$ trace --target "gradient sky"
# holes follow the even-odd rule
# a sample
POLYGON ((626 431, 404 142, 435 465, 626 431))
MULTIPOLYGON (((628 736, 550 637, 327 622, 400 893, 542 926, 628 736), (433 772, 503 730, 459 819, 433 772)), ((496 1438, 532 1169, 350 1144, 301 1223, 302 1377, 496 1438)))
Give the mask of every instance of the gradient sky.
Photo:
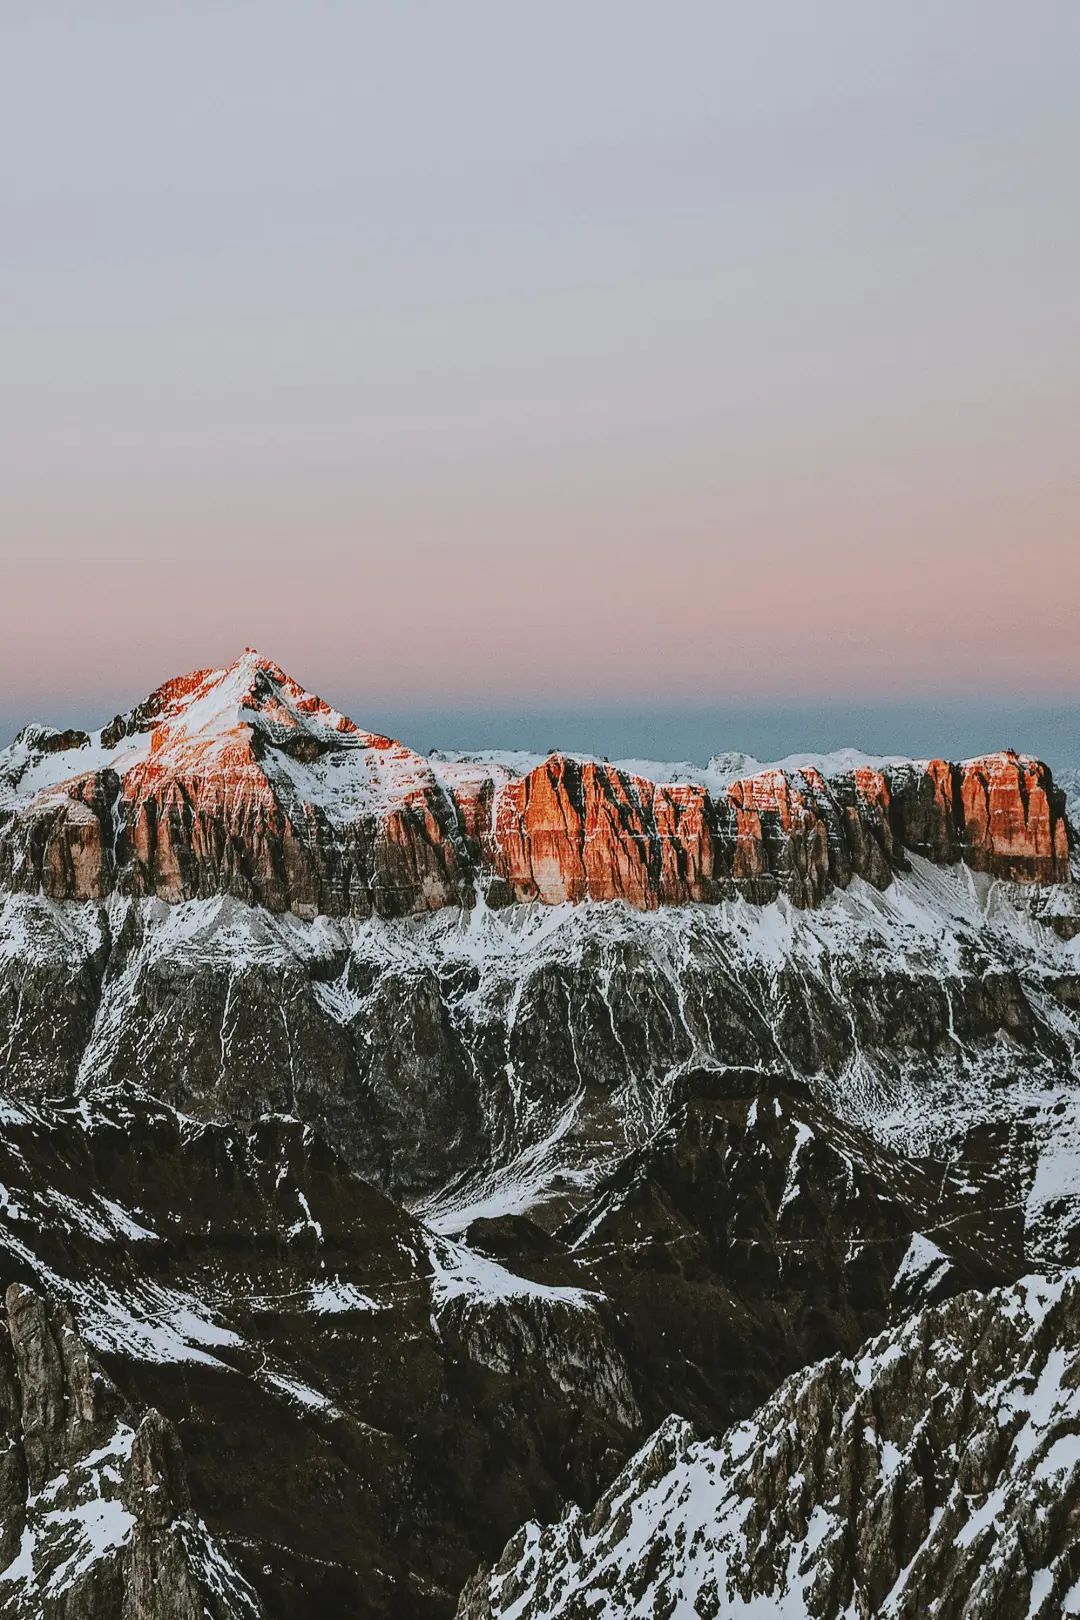
POLYGON ((696 755, 805 721, 805 740, 895 747, 899 730, 964 715, 981 738, 1012 713, 1065 727, 1080 692, 1080 6, 1066 3, 675 0, 307 0, 3 0, 0 40, 0 734, 31 716, 99 720, 174 673, 258 646, 366 724, 390 724, 418 742, 601 746, 639 723, 647 751, 696 755), (862 736, 832 735, 847 714, 862 736))

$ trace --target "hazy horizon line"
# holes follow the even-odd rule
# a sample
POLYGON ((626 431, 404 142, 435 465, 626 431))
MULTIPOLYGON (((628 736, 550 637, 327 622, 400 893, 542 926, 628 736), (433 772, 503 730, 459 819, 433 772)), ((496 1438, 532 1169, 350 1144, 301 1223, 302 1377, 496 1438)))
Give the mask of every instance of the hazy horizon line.
MULTIPOLYGON (((875 754, 962 758, 1011 746, 1041 758, 1056 769, 1080 765, 1079 696, 1053 702, 955 694, 935 700, 897 697, 788 701, 527 703, 509 700, 503 703, 350 702, 339 693, 322 694, 366 729, 392 735, 420 751, 518 750, 543 754, 552 750, 609 757, 704 764, 718 752, 744 752, 764 761, 800 752, 827 752, 850 746, 875 754)), ((0 707, 0 747, 6 747, 27 723, 94 730, 135 705, 131 700, 101 706, 73 697, 70 703, 50 699, 31 713, 0 707)))

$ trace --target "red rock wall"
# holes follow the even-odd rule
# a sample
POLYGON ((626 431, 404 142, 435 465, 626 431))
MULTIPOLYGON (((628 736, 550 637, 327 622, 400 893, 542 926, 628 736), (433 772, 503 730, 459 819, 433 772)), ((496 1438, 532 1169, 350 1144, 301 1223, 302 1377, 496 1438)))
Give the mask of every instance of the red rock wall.
POLYGON ((796 906, 813 906, 857 875, 882 888, 911 851, 944 865, 959 860, 1007 881, 1050 883, 1068 878, 1068 839, 1061 798, 1046 766, 1005 753, 957 766, 938 761, 883 772, 862 768, 828 782, 812 769, 793 777, 775 769, 734 783, 716 800, 697 784, 658 785, 605 764, 552 756, 529 774, 499 786, 477 779, 454 802, 432 778, 381 815, 367 814, 342 827, 308 803, 283 803, 249 745, 177 768, 154 750, 121 779, 112 771, 91 772, 44 796, 0 826, 0 887, 41 890, 56 898, 99 899, 113 890, 175 901, 223 893, 300 915, 400 915, 468 902, 477 884, 484 884, 492 904, 533 900, 548 904, 622 900, 639 909, 742 897, 762 903, 784 892, 796 906))
POLYGON ((1001 753, 960 767, 959 792, 959 819, 962 827, 964 860, 974 868, 1012 881, 1048 883, 1062 880, 1068 873, 1068 837, 1065 819, 1053 802, 1053 785, 1049 769, 1040 762, 1020 759, 1013 753, 1001 753))
POLYGON ((1062 795, 1054 786, 1048 766, 1007 751, 957 765, 936 759, 923 768, 900 767, 894 789, 892 822, 897 843, 942 865, 962 859, 971 867, 1005 880, 1023 883, 1051 883, 1067 881, 1069 873, 1068 833, 1062 795))
POLYGON ((538 900, 550 904, 621 898, 642 909, 699 898, 711 869, 711 851, 703 816, 704 790, 664 789, 605 765, 553 756, 528 775, 501 788, 495 803, 495 822, 486 846, 491 864, 515 901, 538 900))

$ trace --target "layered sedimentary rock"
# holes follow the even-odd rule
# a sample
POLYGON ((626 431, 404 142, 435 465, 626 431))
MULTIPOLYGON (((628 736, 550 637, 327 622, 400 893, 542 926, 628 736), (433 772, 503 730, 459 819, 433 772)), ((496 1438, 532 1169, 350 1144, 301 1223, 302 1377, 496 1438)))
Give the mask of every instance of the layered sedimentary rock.
POLYGON ((657 783, 606 764, 554 755, 526 775, 505 785, 495 798, 493 826, 480 846, 513 900, 549 903, 624 900, 642 910, 694 901, 714 902, 740 894, 753 901, 771 900, 783 889, 797 905, 816 905, 832 882, 846 883, 856 871, 880 887, 890 880, 891 833, 878 807, 889 791, 879 772, 865 772, 832 792, 819 773, 806 772, 797 784, 778 769, 732 783, 724 796, 713 796, 699 783, 657 783))
POLYGON ((761 904, 783 893, 797 906, 813 906, 857 875, 883 889, 911 851, 943 864, 963 860, 977 870, 1014 882, 1050 884, 1068 879, 1069 847, 1063 797, 1044 764, 1007 752, 955 766, 942 761, 852 768, 827 777, 817 767, 765 770, 724 783, 709 778, 661 781, 603 762, 552 755, 526 769, 490 761, 431 761, 387 737, 363 731, 259 655, 248 653, 233 665, 173 680, 95 735, 29 726, 0 758, 0 885, 68 900, 153 895, 170 902, 223 894, 303 916, 396 916, 471 904, 482 890, 489 904, 623 900, 640 909, 742 897, 761 904))
POLYGON ((368 733, 303 689, 270 662, 250 653, 224 671, 202 671, 168 683, 131 714, 118 717, 84 745, 63 749, 38 726, 22 733, 0 762, 0 882, 17 889, 39 890, 56 899, 100 898, 113 892, 176 901, 226 893, 300 916, 391 914, 437 908, 461 900, 466 877, 456 813, 425 759, 385 737, 368 733))
POLYGON ((1018 1169, 1002 1200, 1024 1209, 1035 1248, 1080 1261, 1080 1180, 1069 1170, 1080 1135, 1080 986, 1075 941, 1031 920, 1041 900, 1073 892, 975 883, 964 867, 936 869, 918 858, 882 892, 856 883, 817 910, 743 904, 639 910, 628 905, 446 909, 388 927, 379 919, 302 920, 222 897, 170 906, 156 898, 59 905, 37 894, 0 894, 0 1083, 5 1094, 39 1099, 131 1085, 203 1118, 255 1120, 265 1113, 292 1113, 326 1136, 361 1174, 395 1196, 471 1206, 511 1181, 519 1198, 563 1201, 617 1154, 654 1136, 690 1067, 750 1066, 804 1078, 820 1101, 887 1141, 946 1160, 980 1121, 999 1121, 1001 1136, 988 1157, 1018 1169))
POLYGON ((733 781, 720 793, 692 782, 658 783, 605 764, 554 756, 494 794, 493 825, 481 847, 515 899, 552 903, 622 899, 642 909, 743 896, 759 903, 784 892, 798 906, 815 906, 834 887, 845 887, 855 875, 883 889, 910 850, 943 865, 963 859, 974 869, 1017 883, 1056 883, 1068 880, 1069 848, 1064 799, 1045 764, 1008 751, 954 766, 941 760, 882 768, 860 765, 827 779, 814 765, 794 771, 768 769, 733 781))

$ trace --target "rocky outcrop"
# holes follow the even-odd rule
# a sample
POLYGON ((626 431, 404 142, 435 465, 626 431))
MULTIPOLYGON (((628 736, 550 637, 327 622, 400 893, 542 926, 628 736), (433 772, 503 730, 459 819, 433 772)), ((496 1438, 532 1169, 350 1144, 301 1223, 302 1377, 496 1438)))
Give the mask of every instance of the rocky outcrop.
POLYGON ((935 760, 923 768, 899 767, 894 782, 892 819, 897 840, 905 847, 942 865, 961 859, 973 869, 1012 882, 1049 884, 1067 881, 1069 870, 1069 846, 1064 793, 1055 785, 1048 767, 1008 750, 956 766, 935 760))
POLYGON ((724 1617, 753 1612, 826 1620, 857 1614, 884 1620, 1055 1620, 1080 1610, 1080 1283, 1074 1274, 1061 1282, 1037 1279, 985 1296, 964 1294, 872 1340, 853 1360, 831 1359, 792 1376, 756 1414, 716 1442, 698 1440, 688 1424, 670 1418, 590 1513, 571 1507, 557 1524, 524 1526, 493 1570, 476 1576, 461 1598, 458 1620, 576 1620, 684 1613, 724 1617))
POLYGON ((1044 764, 1006 752, 970 762, 851 767, 827 778, 817 767, 763 770, 720 786, 707 780, 655 781, 606 763, 554 754, 527 770, 476 761, 437 764, 384 736, 366 732, 250 651, 233 665, 177 678, 94 736, 29 726, 0 759, 0 885, 62 899, 99 899, 114 892, 178 901, 224 894, 302 916, 395 916, 472 904, 482 890, 489 903, 623 901, 639 909, 742 897, 759 904, 784 893, 797 906, 811 907, 856 876, 884 889, 911 850, 941 864, 959 861, 1013 883, 1065 882, 1070 859, 1063 798, 1044 764))
POLYGON ((732 782, 721 796, 693 783, 658 784, 596 762, 579 762, 556 755, 498 793, 488 846, 490 863, 514 900, 554 903, 620 899, 641 908, 743 897, 761 903, 784 893, 798 906, 817 906, 832 887, 845 887, 856 875, 884 889, 909 850, 944 865, 963 860, 974 869, 1017 883, 1060 883, 1068 879, 1068 838, 1063 798, 1042 763, 1006 752, 955 766, 942 761, 883 769, 858 767, 827 780, 814 766, 791 772, 770 769, 732 782))
MULTIPOLYGON (((541 1283, 433 1233, 355 1176, 310 1129, 277 1116, 244 1129, 198 1123, 162 1105, 115 1095, 53 1108, 6 1108, 0 1143, 0 1264, 35 1296, 44 1289, 73 1302, 83 1339, 113 1381, 100 1383, 85 1352, 54 1326, 37 1337, 18 1455, 18 1499, 49 1504, 40 1494, 77 1452, 95 1455, 112 1415, 156 1409, 167 1423, 124 1417, 123 1455, 107 1481, 125 1551, 124 1578, 136 1592, 184 1589, 188 1502, 273 1616, 368 1615, 386 1620, 435 1620, 447 1614, 478 1555, 493 1556, 523 1516, 554 1511, 567 1494, 595 1497, 643 1434, 630 1373, 615 1341, 610 1303, 582 1277, 541 1283), (187 1463, 182 1481, 168 1424, 182 1434, 187 1463)), ((19 1554, 21 1532, 0 1499, 0 1527, 14 1524, 3 1568, 19 1554)), ((101 1564, 100 1579, 115 1582, 116 1566, 101 1564)), ((0 1475, 13 1464, 0 1439, 0 1475)))
POLYGON ((713 1431, 750 1412, 790 1373, 837 1350, 847 1354, 903 1311, 969 1287, 1010 1281, 1024 1270, 1021 1224, 972 1155, 943 1170, 888 1151, 814 1102, 806 1088, 780 1077, 746 1071, 689 1071, 677 1088, 687 1098, 653 1139, 632 1153, 602 1182, 586 1205, 557 1231, 582 1270, 618 1309, 618 1342, 637 1379, 650 1425, 673 1410, 713 1431), (671 1332, 678 1332, 679 1355, 672 1356, 671 1332))
POLYGON ((156 1410, 135 1413, 79 1338, 70 1309, 16 1283, 7 1289, 5 1319, 0 1325, 0 1419, 7 1436, 0 1471, 0 1608, 13 1620, 257 1620, 264 1612, 255 1594, 192 1510, 182 1450, 173 1427, 156 1410))

